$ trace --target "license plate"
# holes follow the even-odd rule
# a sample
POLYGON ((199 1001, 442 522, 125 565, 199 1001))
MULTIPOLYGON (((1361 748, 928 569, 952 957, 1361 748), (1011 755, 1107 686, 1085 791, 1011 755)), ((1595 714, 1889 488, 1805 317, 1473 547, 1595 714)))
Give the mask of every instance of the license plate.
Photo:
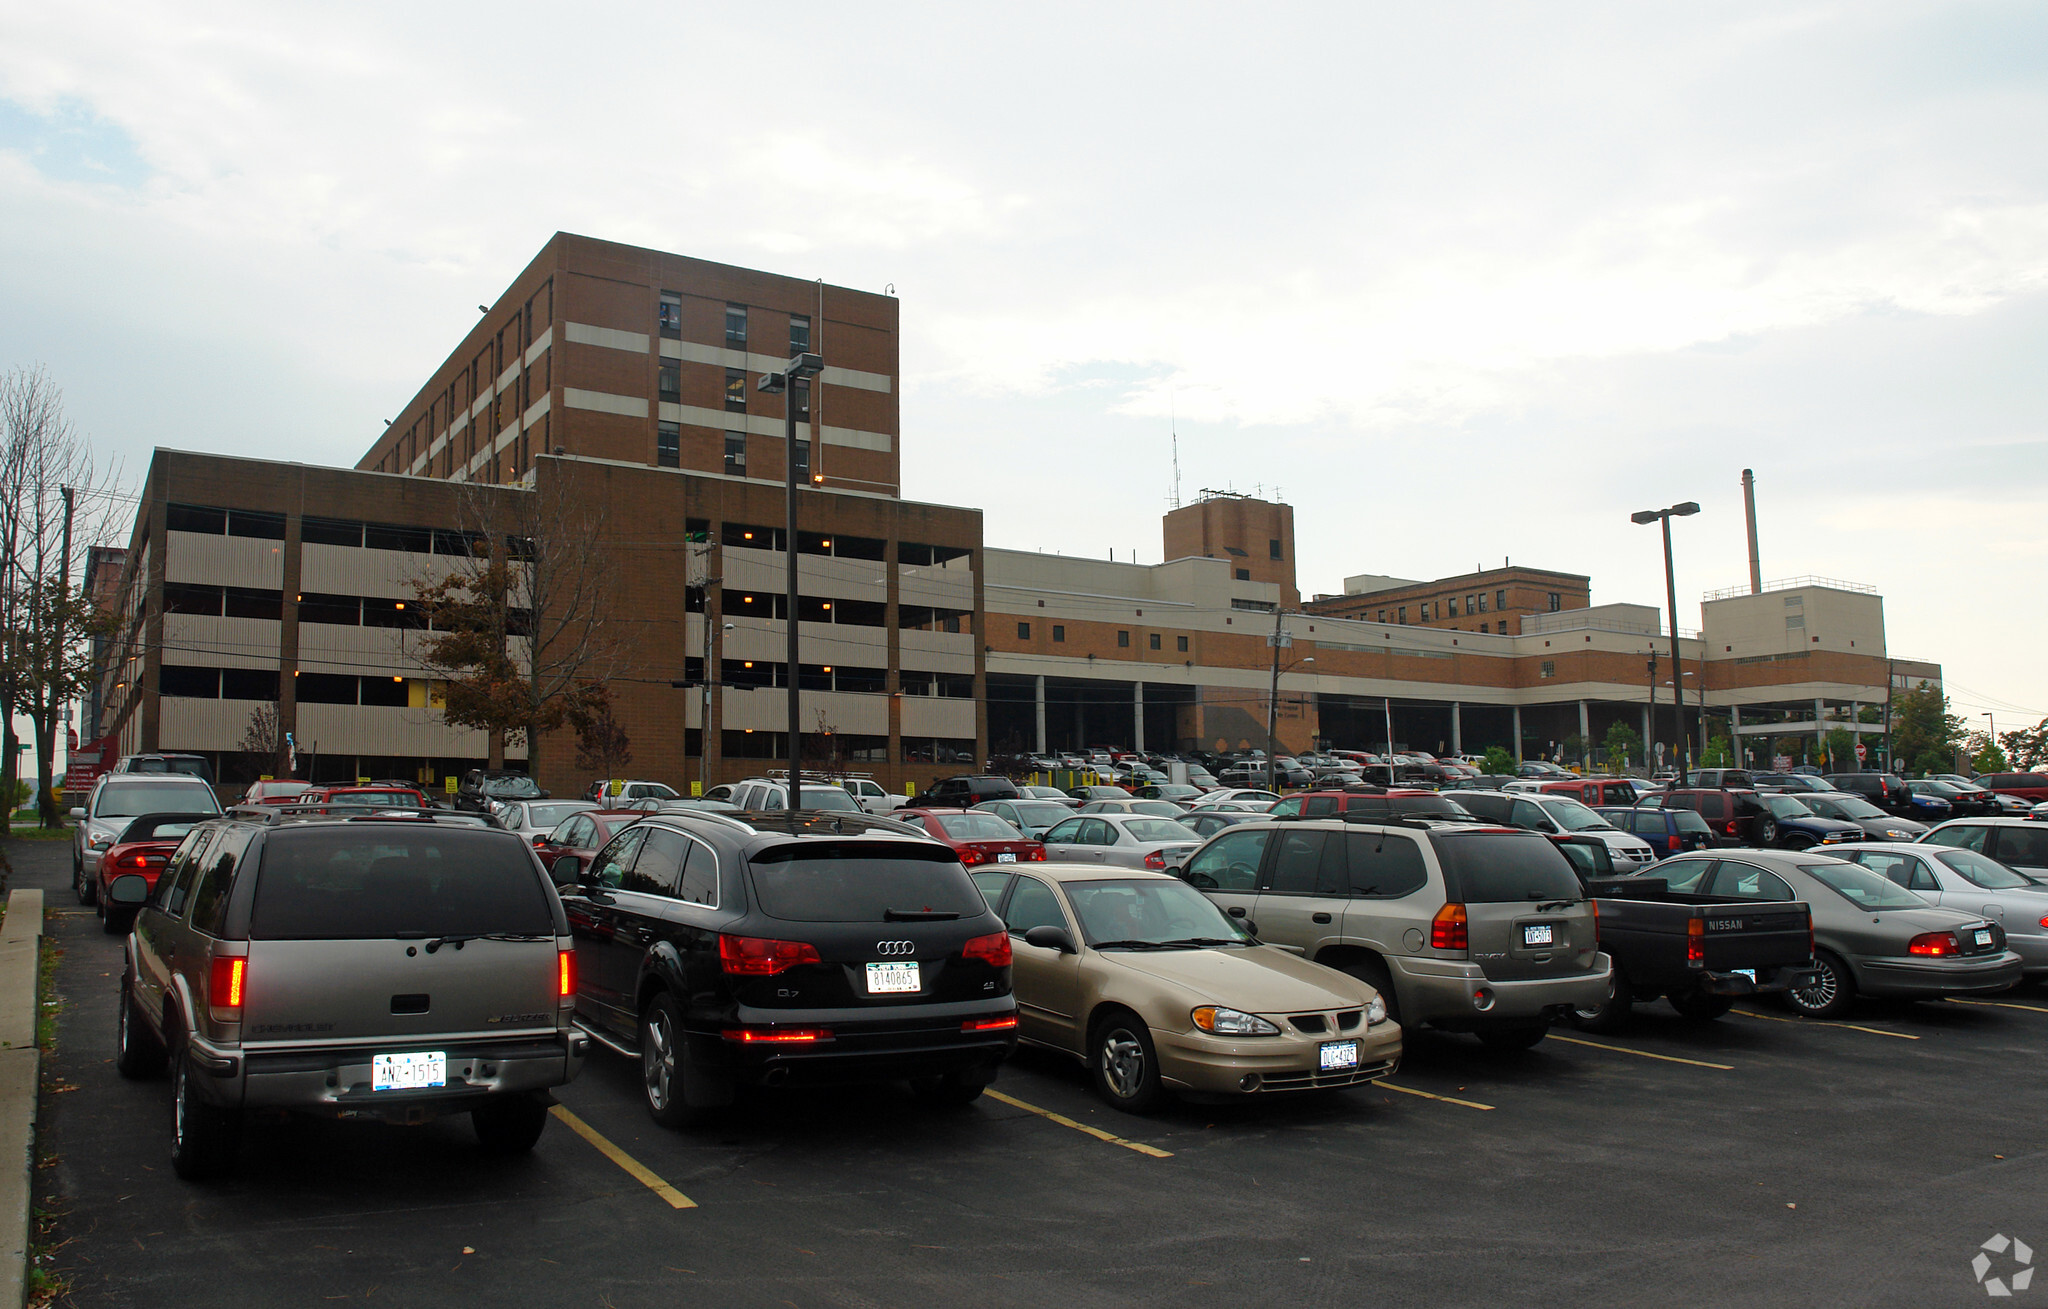
POLYGON ((1359 1046, 1357 1041, 1324 1042, 1319 1048, 1319 1067, 1321 1071, 1330 1071, 1357 1067, 1359 1062, 1359 1046))
POLYGON ((446 1085, 444 1052, 378 1054, 373 1056, 373 1090, 378 1091, 442 1087, 446 1085))
POLYGON ((878 962, 866 964, 867 985, 869 994, 915 993, 921 989, 919 966, 917 962, 878 962))
POLYGON ((1756 970, 1750 969, 1738 969, 1732 971, 1734 975, 1745 977, 1753 983, 1757 980, 1757 974, 1756 970))
POLYGON ((1017 861, 1017 855, 1013 852, 999 852, 996 856, 996 862, 1003 863, 1013 863, 1017 861))
POLYGON ((1992 933, 1987 929, 1975 931, 1975 943, 1981 947, 1989 947, 1992 943, 1992 933))
POLYGON ((1554 925, 1526 925, 1523 930, 1524 945, 1529 947, 1554 945, 1554 925))

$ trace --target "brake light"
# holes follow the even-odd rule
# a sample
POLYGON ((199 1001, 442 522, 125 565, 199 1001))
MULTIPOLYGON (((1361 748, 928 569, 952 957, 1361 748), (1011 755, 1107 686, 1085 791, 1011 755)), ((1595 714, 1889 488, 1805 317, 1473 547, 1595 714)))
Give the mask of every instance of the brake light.
POLYGON ((963 865, 974 865, 985 861, 987 857, 984 852, 972 847, 967 847, 960 850, 960 860, 963 865))
POLYGON ((724 1030, 721 1034, 723 1039, 741 1044, 760 1043, 811 1043, 833 1039, 831 1030, 823 1028, 739 1028, 724 1030))
POLYGON ((1956 937, 1952 932, 1934 932, 1917 935, 1908 944, 1908 953, 1916 956, 1945 956, 1961 954, 1961 950, 1956 937))
POLYGON ((1013 1014, 1007 1016, 992 1018, 969 1019, 962 1022, 961 1027, 962 1032, 973 1032, 994 1031, 1014 1029, 1018 1026, 1018 1018, 1013 1014))
POLYGON ((1430 944, 1432 949, 1455 950, 1469 949, 1468 919, 1465 906, 1460 903, 1446 903, 1433 917, 1430 944))
POLYGON ((1144 856, 1143 865, 1149 870, 1159 871, 1165 869, 1166 863, 1163 851, 1155 850, 1144 856))
POLYGON ((1596 949, 1599 943, 1599 913, 1597 900, 1589 898, 1587 902, 1592 910, 1595 943, 1596 949))
POLYGON ((823 962, 816 947, 808 943, 745 937, 721 934, 719 941, 721 968, 728 975, 772 976, 797 965, 823 962))
POLYGON ((1726 834, 1732 836, 1737 835, 1739 826, 1738 821, 1731 820, 1726 823, 1725 830, 1726 834))
POLYGON ((1012 946, 1007 932, 998 932, 969 940, 962 948, 963 959, 980 960, 994 967, 1009 967, 1012 963, 1012 946))
POLYGON ((218 1009, 239 1009, 243 1006, 247 960, 243 957, 216 957, 211 962, 210 985, 210 1005, 218 1009))
POLYGON ((149 865, 149 859, 143 854, 138 853, 128 856, 124 862, 125 866, 137 869, 146 869, 149 865))
POLYGON ((574 950, 558 950, 558 996, 563 998, 574 997, 576 989, 576 958, 574 950))
POLYGON ((1686 962, 1688 967, 1697 968, 1704 966, 1704 919, 1695 917, 1688 920, 1687 931, 1686 962))
POLYGON ((1045 849, 1042 845, 1038 845, 1024 853, 1023 858, 1028 861, 1045 861, 1047 857, 1045 849))

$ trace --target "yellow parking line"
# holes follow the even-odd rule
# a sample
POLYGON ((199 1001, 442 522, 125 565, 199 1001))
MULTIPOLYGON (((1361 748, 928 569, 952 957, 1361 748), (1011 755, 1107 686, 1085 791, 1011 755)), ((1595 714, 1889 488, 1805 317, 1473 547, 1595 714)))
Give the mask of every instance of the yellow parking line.
POLYGON ((1598 1049, 1629 1054, 1651 1059, 1732 1072, 1733 1066, 1670 1056, 1624 1047, 1552 1034, 1548 1039, 1598 1049))
POLYGON ((1728 1012, 1752 1018, 1805 1025, 1815 1025, 1845 1029, 1901 1039, 1918 1040, 1919 1036, 1911 1034, 1893 1032, 1827 1020, 1807 1019, 1797 1019, 1757 1013, 1737 1008, 1728 1012))
POLYGON ((1379 1088, 1470 1108, 1483 1111, 1492 1111, 1495 1106, 1440 1095, 1381 1081, 1372 1084, 1379 1088))
POLYGON ((993 1090, 988 1090, 983 1093, 990 1098, 1045 1118, 1055 1123, 1078 1131, 1105 1142, 1121 1146, 1154 1158, 1172 1158, 1172 1153, 1141 1143, 1128 1140, 1046 1109, 1030 1104, 993 1090))
POLYGON ((551 1114, 588 1142, 615 1164, 676 1209, 694 1208, 698 1206, 563 1106, 557 1105, 550 1110, 551 1114))
POLYGON ((2040 1006, 2028 1005, 2006 1002, 1971 1001, 1951 998, 1949 1003, 1981 1007, 1999 1007, 2043 1013, 2048 1013, 2048 1009, 2040 1006))

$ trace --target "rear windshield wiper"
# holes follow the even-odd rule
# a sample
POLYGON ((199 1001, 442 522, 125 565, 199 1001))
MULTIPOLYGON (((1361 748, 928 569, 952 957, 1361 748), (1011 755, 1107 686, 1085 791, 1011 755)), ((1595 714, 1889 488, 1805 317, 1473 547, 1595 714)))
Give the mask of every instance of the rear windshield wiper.
POLYGON ((942 921, 957 920, 961 915, 958 911, 938 910, 913 910, 889 908, 884 910, 884 920, 894 922, 942 921))
POLYGON ((448 934, 429 940, 424 948, 430 955, 445 945, 450 945, 459 951, 468 941, 483 940, 518 942, 535 942, 554 939, 552 937, 534 934, 502 933, 470 933, 466 934, 448 934))
POLYGON ((1568 900, 1554 900, 1542 902, 1535 906, 1535 912, 1545 912, 1572 907, 1583 902, 1582 898, 1568 900))

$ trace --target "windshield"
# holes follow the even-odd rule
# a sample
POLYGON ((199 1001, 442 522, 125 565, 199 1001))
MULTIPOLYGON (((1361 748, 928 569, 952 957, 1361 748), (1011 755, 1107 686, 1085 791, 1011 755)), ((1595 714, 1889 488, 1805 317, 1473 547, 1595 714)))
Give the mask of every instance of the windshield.
POLYGON ((505 799, 542 798, 541 788, 532 778, 525 776, 486 778, 481 785, 481 792, 487 796, 505 799))
POLYGON ((257 940, 307 940, 390 939, 406 933, 430 937, 487 933, 554 937, 556 924, 541 878, 523 844, 500 832, 437 829, 431 831, 341 830, 331 827, 272 833, 265 843, 249 933, 257 940))
POLYGON ((1792 796, 1779 793, 1759 793, 1758 798, 1774 817, 1781 819, 1794 819, 1815 816, 1812 810, 1802 801, 1792 796))
POLYGON ((1193 948, 1209 942, 1251 945, 1257 943, 1202 894, 1181 881, 1161 879, 1067 882, 1065 889, 1089 944, 1137 942, 1193 948))
POLYGON ((748 868, 758 906, 768 917, 803 922, 883 922, 889 910, 977 917, 987 913, 987 906, 950 848, 934 845, 853 842, 817 844, 807 842, 756 853, 748 868))
POLYGON ((382 809, 417 809, 422 807, 419 796, 413 791, 355 791, 335 793, 325 802, 331 807, 364 807, 382 809))
POLYGON ((1866 910, 1926 908, 1927 901, 1883 877, 1852 864, 1833 861, 1798 864, 1798 868, 1858 907, 1866 910))
POLYGON ((1566 798, 1556 798, 1539 801, 1546 812, 1566 831, 1599 830, 1614 830, 1610 823, 1582 803, 1566 798))
POLYGON ((2036 888, 2039 884, 1991 858, 1967 849, 1953 849, 1942 853, 1939 857, 1946 865, 1977 886, 1988 889, 2036 888))
POLYGON ((574 813, 587 810, 591 807, 588 803, 566 802, 531 804, 527 806, 527 826, 537 828, 552 828, 574 813))
POLYGON ((1016 803, 1014 809, 1020 819, 1029 824, 1049 827, 1072 815, 1073 811, 1066 806, 1049 802, 1041 803, 1016 803))
POLYGON ((993 813, 935 815, 935 820, 946 836, 955 840, 970 841, 1015 841, 1018 836, 1018 831, 993 813))
POLYGON ((829 787, 805 785, 799 791, 803 810, 828 811, 865 812, 849 794, 835 786, 829 787))
POLYGON ((1958 788, 1948 783, 1930 780, 1909 783, 1908 789, 1917 794, 1927 794, 1950 799, 1960 793, 1958 788))
POLYGON ((1150 815, 1168 819, 1177 819, 1179 815, 1185 812, 1181 807, 1166 800, 1141 800, 1129 806, 1127 812, 1150 815))
POLYGON ((1149 842, 1199 841, 1200 837, 1195 832, 1176 820, 1157 818, 1133 818, 1120 825, 1138 842, 1149 842))
POLYGON ((1850 820, 1884 819, 1888 816, 1882 810, 1861 797, 1831 797, 1804 801, 1812 808, 1825 815, 1850 820))
POLYGON ((186 818, 146 819, 130 823, 118 840, 124 843, 147 840, 162 841, 180 840, 201 822, 208 821, 208 816, 194 815, 186 818))
POLYGON ((93 808, 94 818, 131 818, 150 813, 184 811, 218 814, 220 810, 210 786, 196 781, 187 785, 108 782, 103 786, 93 808))

